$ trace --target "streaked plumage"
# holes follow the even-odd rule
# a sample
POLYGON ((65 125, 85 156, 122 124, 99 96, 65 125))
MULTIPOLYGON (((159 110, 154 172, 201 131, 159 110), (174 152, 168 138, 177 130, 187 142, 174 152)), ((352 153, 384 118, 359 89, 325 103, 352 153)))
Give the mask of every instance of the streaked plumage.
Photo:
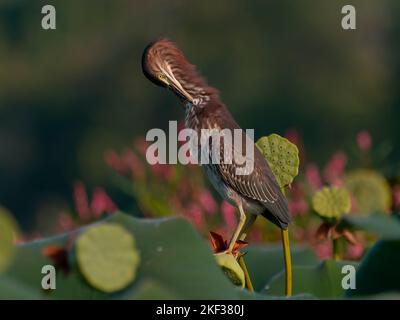
MULTIPOLYGON (((254 143, 238 125, 226 107, 221 101, 217 90, 209 86, 206 82, 197 72, 194 66, 189 63, 174 43, 168 40, 160 40, 149 45, 144 52, 142 62, 143 71, 147 78, 158 85, 170 88, 182 101, 185 107, 185 122, 186 126, 200 132, 201 129, 240 129, 243 143, 243 150, 232 150, 236 152, 245 151, 245 143, 254 143)), ((290 217, 286 199, 283 195, 269 166, 257 147, 254 147, 254 171, 248 175, 236 175, 235 170, 238 166, 236 162, 230 163, 210 164, 204 165, 206 173, 214 186, 224 198, 238 207, 242 206, 245 214, 262 215, 282 229, 286 229, 290 221, 290 217)), ((223 143, 221 143, 220 153, 222 158, 224 152, 223 143)))

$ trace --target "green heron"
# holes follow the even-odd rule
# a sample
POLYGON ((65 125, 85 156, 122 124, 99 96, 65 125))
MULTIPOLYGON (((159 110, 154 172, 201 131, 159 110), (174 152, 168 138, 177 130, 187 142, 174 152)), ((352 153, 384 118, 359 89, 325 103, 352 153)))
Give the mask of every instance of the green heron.
MULTIPOLYGON (((282 236, 284 247, 285 263, 290 255, 287 230, 290 219, 287 201, 280 188, 266 160, 254 143, 239 126, 220 99, 218 90, 209 86, 199 74, 194 66, 188 62, 183 54, 171 40, 163 39, 148 45, 144 51, 142 59, 142 66, 144 74, 149 80, 158 85, 169 89, 176 94, 183 103, 185 112, 185 123, 186 127, 196 131, 200 137, 200 129, 221 130, 239 130, 244 144, 250 143, 254 151, 253 160, 253 170, 239 176, 236 169, 241 166, 235 161, 224 161, 225 157, 220 157, 220 163, 212 162, 202 165, 210 181, 223 198, 237 207, 240 215, 238 224, 229 243, 228 253, 232 251, 237 240, 244 240, 250 227, 258 215, 262 215, 282 230, 282 236)), ((224 154, 224 143, 219 143, 220 155, 224 154)), ((243 152, 244 148, 240 150, 232 150, 232 152, 239 152, 244 156, 243 152)), ((207 149, 211 153, 216 151, 211 147, 207 149)), ((214 155, 210 154, 209 159, 215 159, 214 155)), ((286 262, 285 267, 289 269, 286 262)))

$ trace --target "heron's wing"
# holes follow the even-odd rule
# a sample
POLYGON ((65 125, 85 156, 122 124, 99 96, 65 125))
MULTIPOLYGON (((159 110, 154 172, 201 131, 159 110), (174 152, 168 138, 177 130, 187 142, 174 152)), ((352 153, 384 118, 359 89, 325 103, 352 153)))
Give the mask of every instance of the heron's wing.
POLYGON ((242 144, 232 143, 224 143, 221 137, 220 148, 220 156, 219 163, 215 165, 216 169, 220 174, 226 184, 233 189, 240 195, 260 202, 268 210, 267 218, 274 218, 279 221, 272 221, 285 229, 290 222, 290 216, 287 201, 282 193, 278 184, 267 162, 254 143, 238 125, 234 122, 229 124, 229 127, 239 130, 240 136, 242 140, 242 144), (253 161, 254 166, 248 165, 252 170, 247 170, 246 174, 238 175, 238 169, 244 170, 245 165, 250 163, 253 161), (247 144, 254 150, 254 155, 245 153, 247 144), (228 152, 232 152, 232 158, 227 157, 228 152), (226 159, 230 161, 223 161, 226 159))

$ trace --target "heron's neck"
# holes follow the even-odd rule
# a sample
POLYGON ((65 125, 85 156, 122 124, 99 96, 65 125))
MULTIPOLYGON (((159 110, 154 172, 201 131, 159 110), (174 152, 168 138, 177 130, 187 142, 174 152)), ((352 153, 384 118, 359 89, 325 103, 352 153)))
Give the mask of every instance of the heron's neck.
POLYGON ((193 107, 202 108, 204 107, 213 99, 214 93, 209 91, 208 88, 196 87, 192 85, 188 84, 184 85, 182 85, 183 89, 193 98, 193 102, 192 103, 186 102, 185 106, 190 108, 193 107))
POLYGON ((219 99, 218 95, 213 97, 208 96, 206 99, 199 99, 197 104, 188 102, 185 103, 185 123, 186 127, 198 131, 201 129, 214 128, 214 122, 216 122, 218 117, 217 118, 218 110, 223 106, 219 99))
POLYGON ((196 73, 194 72, 189 72, 182 74, 179 73, 175 75, 177 80, 181 86, 194 100, 193 105, 200 107, 204 106, 212 100, 218 99, 218 90, 208 85, 207 82, 196 73))
POLYGON ((199 109, 205 107, 199 104, 197 105, 190 102, 186 102, 184 103, 185 117, 185 124, 186 128, 188 128, 196 130, 196 131, 200 129, 199 126, 200 125, 199 121, 199 117, 198 112, 199 114, 199 109))

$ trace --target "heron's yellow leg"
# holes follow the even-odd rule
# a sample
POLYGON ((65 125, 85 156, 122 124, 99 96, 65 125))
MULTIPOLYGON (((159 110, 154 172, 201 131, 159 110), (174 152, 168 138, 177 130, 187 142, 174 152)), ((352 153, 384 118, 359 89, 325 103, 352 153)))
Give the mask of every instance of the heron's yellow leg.
POLYGON ((257 217, 257 215, 251 214, 248 216, 247 217, 246 222, 243 228, 242 229, 241 234, 239 239, 243 241, 245 240, 249 232, 250 227, 252 226, 255 221, 257 217))
MULTIPOLYGON (((242 206, 239 206, 240 218, 237 228, 234 233, 229 247, 228 252, 231 252, 235 243, 237 239, 243 240, 246 238, 248 230, 252 225, 256 219, 256 215, 252 215, 248 216, 244 213, 242 206)), ((243 254, 239 254, 238 262, 244 273, 245 277, 245 281, 246 287, 250 292, 254 292, 254 288, 243 257, 243 254)))
POLYGON ((283 249, 284 256, 285 270, 285 292, 286 296, 291 296, 292 294, 292 273, 291 256, 289 240, 289 236, 288 229, 283 229, 281 230, 283 249))
POLYGON ((230 241, 228 249, 228 252, 232 252, 233 249, 236 242, 237 241, 246 222, 246 215, 244 212, 242 205, 241 204, 238 206, 240 214, 239 221, 235 230, 230 241))

